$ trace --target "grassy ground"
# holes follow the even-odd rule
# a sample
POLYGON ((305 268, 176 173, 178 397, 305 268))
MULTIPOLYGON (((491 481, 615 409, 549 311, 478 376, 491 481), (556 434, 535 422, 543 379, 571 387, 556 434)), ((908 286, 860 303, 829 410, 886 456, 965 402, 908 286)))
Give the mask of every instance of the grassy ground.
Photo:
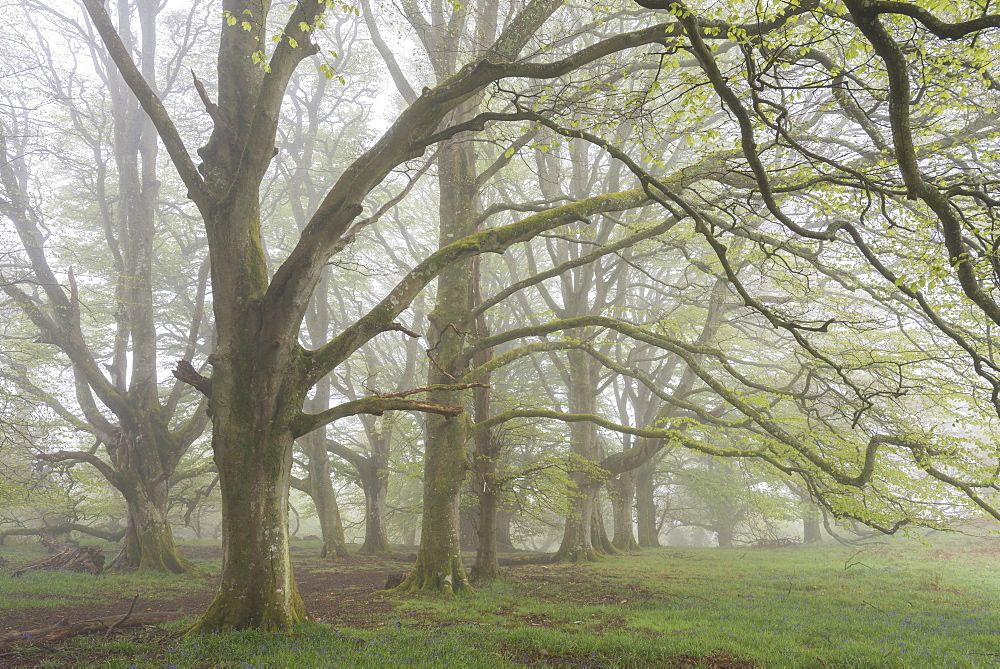
MULTIPOLYGON (((459 598, 379 596, 329 585, 330 605, 361 606, 369 615, 332 625, 311 623, 284 637, 248 632, 181 639, 171 635, 184 629, 184 621, 166 625, 166 632, 131 632, 108 639, 82 636, 54 650, 23 648, 0 659, 42 666, 88 665, 117 667, 140 666, 345 666, 481 666, 552 665, 603 667, 719 666, 803 667, 861 667, 1000 666, 1000 580, 994 574, 1000 546, 996 541, 948 542, 935 547, 900 540, 859 549, 830 545, 776 549, 660 549, 584 565, 525 564, 508 568, 506 578, 478 588, 477 595, 459 598)), ((47 605, 46 596, 59 600, 116 597, 140 588, 169 599, 201 585, 180 578, 112 575, 97 578, 68 574, 41 574, 14 580, 0 575, 0 617, 21 607, 47 605)), ((351 558, 334 569, 339 573, 372 568, 363 558, 351 558)))

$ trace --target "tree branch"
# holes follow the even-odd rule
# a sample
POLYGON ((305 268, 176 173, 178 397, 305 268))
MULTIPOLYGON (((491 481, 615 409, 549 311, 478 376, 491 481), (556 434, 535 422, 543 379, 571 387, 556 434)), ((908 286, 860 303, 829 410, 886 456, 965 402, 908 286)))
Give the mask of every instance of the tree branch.
POLYGON ((382 415, 386 411, 415 411, 438 414, 450 419, 465 412, 463 408, 405 399, 378 397, 370 397, 344 403, 326 410, 317 414, 301 414, 296 420, 292 421, 291 430, 296 439, 322 426, 346 417, 362 414, 382 415))
POLYGON ((78 462, 84 462, 94 467, 113 485, 117 485, 119 479, 119 475, 110 465, 91 453, 76 451, 61 451, 63 450, 50 453, 40 453, 35 456, 38 459, 48 462, 61 462, 65 461, 78 462))
POLYGON ((165 107, 140 72, 111 21, 101 0, 83 0, 84 5, 117 68, 128 85, 153 123, 178 173, 188 190, 188 196, 201 207, 208 205, 212 195, 187 151, 185 146, 165 107))

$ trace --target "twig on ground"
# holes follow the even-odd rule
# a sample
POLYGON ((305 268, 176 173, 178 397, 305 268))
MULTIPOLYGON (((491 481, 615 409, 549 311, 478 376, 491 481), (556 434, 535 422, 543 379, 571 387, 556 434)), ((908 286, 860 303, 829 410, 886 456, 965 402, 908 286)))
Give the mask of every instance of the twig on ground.
POLYGON ((140 595, 140 591, 136 591, 134 598, 133 598, 128 610, 124 616, 119 620, 110 625, 105 633, 105 638, 108 638, 113 630, 120 624, 126 621, 131 616, 137 601, 140 595))

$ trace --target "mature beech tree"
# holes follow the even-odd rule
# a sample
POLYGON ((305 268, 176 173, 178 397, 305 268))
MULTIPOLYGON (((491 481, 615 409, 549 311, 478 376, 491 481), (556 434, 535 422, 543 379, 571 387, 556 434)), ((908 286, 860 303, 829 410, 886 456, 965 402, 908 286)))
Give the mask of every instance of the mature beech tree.
MULTIPOLYGON (((223 2, 225 25, 218 49, 215 100, 203 84, 199 89, 214 128, 207 144, 197 151, 202 163, 197 165, 164 104, 134 62, 122 38, 129 26, 115 25, 104 6, 95 0, 85 0, 86 9, 116 66, 153 123, 191 199, 202 215, 208 240, 217 341, 210 379, 182 366, 176 372, 208 397, 212 420, 212 444, 223 496, 224 562, 220 592, 196 629, 207 630, 229 627, 285 628, 308 616, 295 587, 287 547, 287 501, 293 440, 344 415, 409 408, 454 416, 449 391, 437 390, 428 401, 374 397, 312 414, 302 413, 308 390, 372 337, 402 327, 394 320, 431 280, 480 252, 501 252, 508 246, 566 222, 645 197, 641 192, 600 196, 564 209, 477 233, 458 229, 443 233, 441 249, 424 260, 374 308, 324 344, 307 351, 298 340, 301 325, 327 262, 363 209, 364 198, 398 165, 423 153, 429 145, 482 124, 458 125, 438 132, 442 120, 490 83, 509 77, 553 78, 612 53, 662 40, 665 26, 613 36, 563 58, 541 63, 515 62, 525 45, 562 2, 558 0, 532 0, 513 14, 481 56, 435 86, 424 88, 377 141, 344 170, 313 213, 293 249, 271 273, 261 243, 260 192, 272 158, 285 90, 293 71, 319 50, 314 38, 328 9, 327 3, 303 0, 281 19, 282 9, 240 0, 223 2)), ((427 573, 452 571, 453 555, 434 554, 440 565, 426 565, 427 573)), ((447 339, 447 314, 439 314, 435 330, 447 339)), ((461 451, 464 468, 464 442, 449 437, 449 453, 461 451)), ((438 348, 447 370, 450 345, 443 340, 438 348)), ((442 474, 441 486, 451 486, 452 474, 442 474)))
MULTIPOLYGON (((909 451, 931 476, 948 480, 918 440, 893 432, 891 396, 906 389, 881 372, 895 361, 848 365, 851 337, 822 338, 844 320, 847 287, 835 292, 842 307, 825 320, 803 294, 777 308, 759 296, 771 283, 746 280, 732 263, 745 252, 729 235, 770 253, 754 260, 779 276, 774 256, 812 262, 846 235, 874 272, 900 288, 914 308, 967 353, 987 386, 1000 387, 991 352, 973 343, 871 248, 869 229, 829 216, 823 195, 906 230, 914 220, 939 226, 959 290, 995 324, 1000 322, 992 291, 993 214, 992 175, 977 172, 959 179, 963 157, 935 164, 935 152, 970 133, 989 144, 989 120, 949 117, 950 132, 920 136, 913 131, 911 100, 943 100, 940 88, 912 96, 912 65, 893 31, 900 22, 926 36, 932 46, 920 55, 943 71, 975 72, 975 87, 992 87, 977 40, 1000 21, 991 15, 947 24, 916 6, 890 2, 799 3, 763 13, 738 6, 714 7, 709 17, 676 2, 642 1, 644 7, 667 10, 662 24, 652 12, 626 13, 628 30, 581 38, 559 0, 441 9, 433 3, 429 20, 415 1, 403 0, 403 10, 435 59, 426 86, 400 85, 405 105, 389 127, 322 189, 290 250, 269 268, 261 210, 262 190, 272 164, 288 81, 318 51, 326 12, 345 10, 341 4, 301 0, 289 8, 244 0, 225 0, 215 74, 198 73, 197 91, 213 129, 196 162, 149 75, 134 60, 129 12, 119 12, 117 25, 99 0, 83 2, 118 71, 151 121, 206 228, 217 339, 209 378, 184 363, 174 373, 206 396, 212 419, 212 447, 222 490, 224 559, 220 591, 196 630, 245 627, 284 628, 308 616, 294 585, 287 543, 287 502, 294 440, 345 416, 408 409, 427 413, 423 545, 405 588, 464 589, 466 580, 458 552, 456 503, 467 465, 467 439, 511 419, 529 417, 588 423, 644 438, 636 447, 600 463, 611 475, 633 468, 666 440, 714 455, 757 458, 807 481, 812 493, 856 491, 884 499, 887 486, 865 488, 909 451), (665 208, 663 233, 682 221, 716 253, 715 271, 732 285, 760 333, 744 333, 756 347, 802 351, 801 359, 765 368, 726 349, 671 332, 663 323, 569 309, 556 321, 471 338, 476 312, 497 301, 471 306, 472 258, 602 214, 630 209, 653 201, 665 208), (439 144, 440 215, 437 251, 427 255, 369 311, 305 346, 300 332, 331 259, 360 228, 367 197, 397 168, 439 144), (534 122, 563 137, 597 145, 629 168, 639 186, 576 199, 506 224, 478 230, 476 151, 465 140, 497 121, 534 122), (739 437, 725 447, 669 423, 629 428, 587 413, 523 407, 470 424, 461 415, 468 385, 509 359, 541 350, 564 350, 582 364, 592 358, 616 373, 630 373, 685 416, 698 417, 698 431, 718 430, 739 437), (439 282, 427 337, 431 356, 428 402, 392 395, 362 397, 336 406, 303 408, 313 389, 374 336, 410 329, 396 320, 435 278, 439 282), (579 340, 601 333, 642 342, 679 357, 709 398, 699 404, 676 397, 579 340), (648 154, 641 162, 603 137, 608 126, 645 115, 668 127, 690 118, 703 123, 719 107, 727 113, 692 139, 705 144, 681 165, 648 154), (590 70, 584 85, 569 75, 597 62, 625 76, 644 71, 609 107, 624 111, 615 117, 565 123, 555 99, 575 105, 618 92, 590 70), (521 347, 469 370, 502 345, 564 332, 577 336, 521 347), (837 47, 845 32, 861 44, 861 56, 845 48, 831 60, 821 46, 837 47), (461 30, 475 24, 476 43, 460 56, 461 30), (861 62, 885 63, 871 81, 857 74, 861 62), (851 134, 824 122, 826 113, 853 122, 851 134), (617 56, 628 50, 639 65, 623 67, 617 56), (790 154, 812 171, 790 169, 790 154), (554 86, 588 95, 552 95, 554 86)), ((45 285, 57 313, 70 324, 79 312, 52 276, 45 285)), ((89 380, 111 410, 122 404, 115 386, 98 371, 89 380)), ((843 287, 850 286, 837 255, 823 270, 843 287)), ((399 85, 400 67, 387 57, 389 72, 399 85)), ((147 402, 144 416, 159 415, 147 402)))
MULTIPOLYGON (((55 451, 39 456, 51 461, 86 462, 96 468, 124 497, 129 509, 124 548, 115 563, 122 567, 187 572, 193 566, 177 552, 167 517, 169 484, 181 457, 206 426, 205 409, 195 410, 181 401, 186 387, 179 383, 163 396, 158 389, 158 327, 168 327, 180 341, 169 344, 181 355, 192 356, 202 336, 207 267, 198 280, 197 265, 183 278, 153 277, 158 270, 153 247, 158 217, 157 136, 151 124, 112 66, 101 58, 94 58, 95 77, 108 85, 106 98, 77 100, 87 81, 83 74, 63 71, 52 54, 38 64, 33 82, 14 94, 24 105, 10 107, 0 122, 0 215, 12 223, 21 244, 20 258, 3 269, 3 289, 37 328, 39 342, 56 347, 72 366, 76 405, 37 373, 44 369, 6 359, 5 376, 77 430, 92 435, 97 444, 90 451, 55 451), (25 113, 38 96, 55 95, 62 103, 67 124, 57 130, 63 144, 54 146, 32 137, 41 127, 25 113), (62 244, 100 238, 94 253, 108 258, 108 268, 61 268, 62 244), (175 287, 187 324, 167 324, 171 306, 153 296, 155 282, 160 288, 175 287), (72 204, 34 195, 48 178, 58 179, 72 204), (33 155, 43 151, 66 170, 59 178, 33 155), (96 218, 95 229, 86 235, 88 217, 96 218), (109 301, 102 297, 103 289, 114 295, 109 301), (98 444, 104 448, 105 458, 96 454, 98 444), (55 222, 48 227, 45 220, 54 214, 55 222), (87 158, 81 168, 78 151, 87 158), (64 226, 63 216, 74 222, 64 226)), ((157 85, 157 7, 148 3, 123 3, 118 7, 121 18, 138 21, 138 35, 128 34, 119 48, 138 59, 144 78, 157 85)), ((70 44, 82 42, 98 50, 97 37, 60 13, 39 9, 41 19, 57 28, 70 44)), ((178 58, 188 53, 193 43, 185 38, 170 42, 178 58)), ((197 31, 198 12, 179 19, 197 31)), ((165 86, 175 85, 176 68, 168 65, 165 86)))

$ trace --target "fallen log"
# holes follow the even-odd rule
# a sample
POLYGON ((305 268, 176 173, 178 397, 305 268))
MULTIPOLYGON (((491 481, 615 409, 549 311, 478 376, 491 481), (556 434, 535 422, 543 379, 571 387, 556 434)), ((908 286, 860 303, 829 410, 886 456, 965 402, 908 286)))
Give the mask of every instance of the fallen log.
POLYGON ((29 571, 40 569, 71 571, 98 574, 102 572, 105 558, 101 549, 90 547, 75 547, 59 542, 50 536, 42 536, 41 543, 52 550, 59 552, 47 558, 42 558, 25 564, 11 574, 12 577, 18 577, 29 571))
POLYGON ((183 610, 174 611, 127 613, 124 617, 120 614, 70 623, 65 618, 54 624, 47 627, 30 630, 7 633, 0 637, 0 650, 19 643, 52 642, 83 634, 109 631, 115 629, 140 627, 165 622, 179 618, 186 614, 183 610))

